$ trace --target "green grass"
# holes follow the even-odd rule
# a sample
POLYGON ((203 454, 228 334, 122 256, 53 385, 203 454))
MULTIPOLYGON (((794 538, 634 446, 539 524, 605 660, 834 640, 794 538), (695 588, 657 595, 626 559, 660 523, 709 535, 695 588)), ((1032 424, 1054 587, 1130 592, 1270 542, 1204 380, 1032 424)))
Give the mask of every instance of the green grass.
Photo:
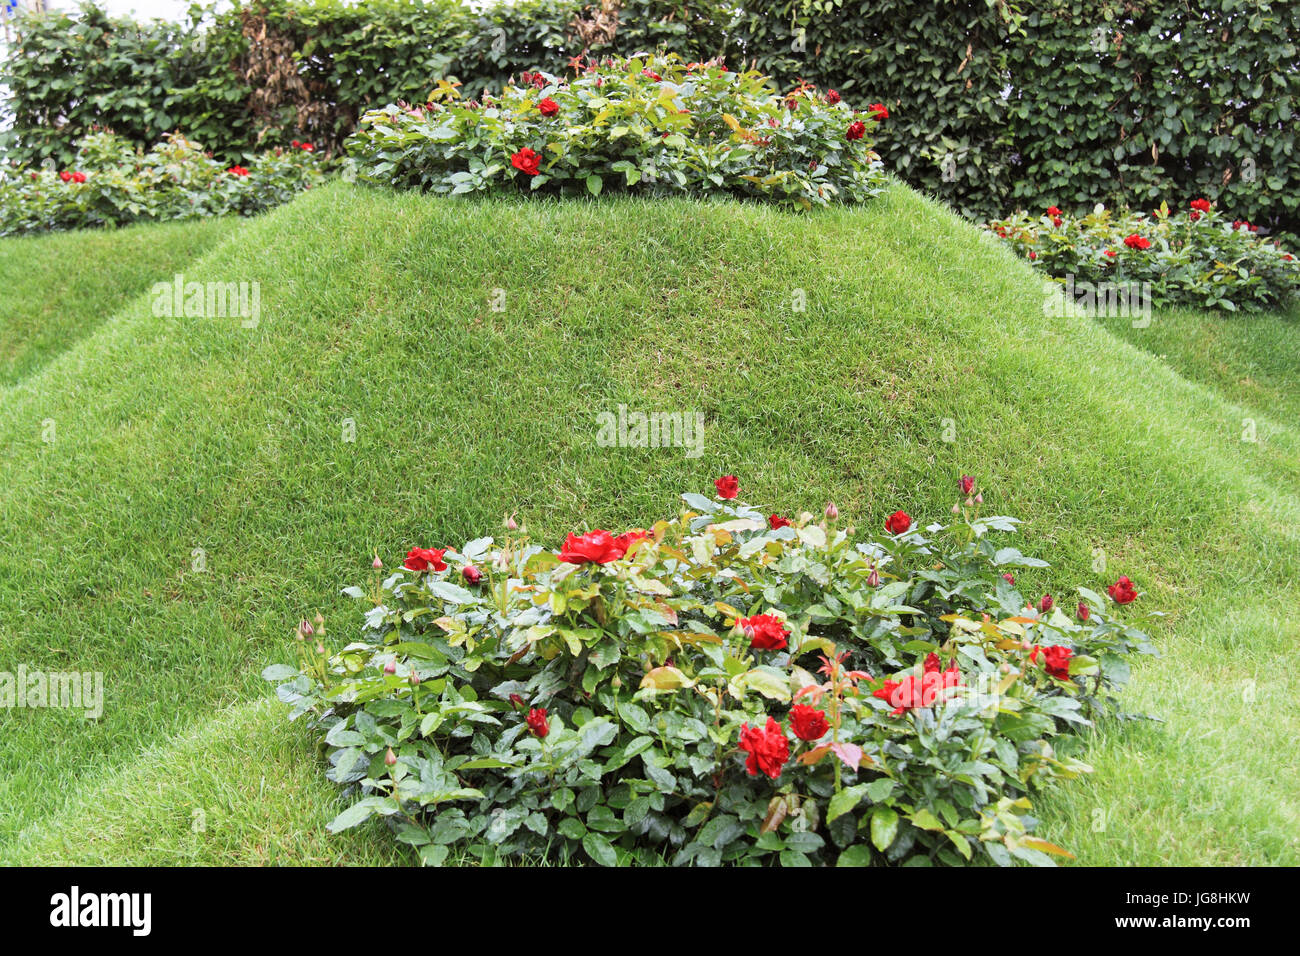
POLYGON ((141 225, 114 230, 90 230, 0 240, 0 366, 0 386, 13 384, 86 336, 129 301, 159 280, 168 281, 189 262, 238 228, 238 219, 208 219, 173 223, 141 225))
MULTIPOLYGON (((246 330, 235 320, 154 318, 145 295, 0 394, 0 662, 105 672, 106 712, 96 723, 59 709, 0 712, 0 862, 382 862, 391 854, 380 825, 331 838, 320 831, 334 797, 301 730, 279 726, 258 673, 270 661, 289 660, 292 623, 320 608, 337 643, 357 622, 339 587, 365 579, 374 548, 392 565, 409 546, 459 542, 496 528, 504 511, 520 511, 534 535, 554 545, 572 528, 635 526, 676 510, 679 490, 708 490, 718 473, 738 473, 747 499, 784 513, 836 500, 841 512, 875 528, 898 506, 925 520, 947 514, 959 473, 978 474, 992 506, 1025 519, 1020 546, 1055 568, 1019 577, 1027 592, 1103 586, 1125 572, 1147 593, 1129 612, 1167 611, 1151 629, 1165 656, 1138 669, 1130 699, 1164 723, 1104 727, 1086 752, 1098 773, 1039 801, 1046 836, 1073 849, 1083 864, 1300 863, 1300 767, 1288 758, 1300 721, 1286 694, 1300 632, 1300 441, 1286 416, 1203 375, 1194 350, 1169 363, 1100 322, 1045 318, 1040 285, 1028 268, 945 210, 898 186, 865 208, 803 215, 734 202, 454 202, 333 185, 252 221, 184 269, 187 279, 261 282, 261 324, 246 330), (599 447, 595 415, 618 406, 706 413, 705 453, 599 447), (1241 441, 1242 419, 1256 418, 1258 442, 1241 441), (193 809, 207 811, 206 833, 190 832, 193 809), (807 295, 807 312, 792 311, 796 289, 807 295)), ((1200 316, 1205 326, 1241 319, 1200 316)))

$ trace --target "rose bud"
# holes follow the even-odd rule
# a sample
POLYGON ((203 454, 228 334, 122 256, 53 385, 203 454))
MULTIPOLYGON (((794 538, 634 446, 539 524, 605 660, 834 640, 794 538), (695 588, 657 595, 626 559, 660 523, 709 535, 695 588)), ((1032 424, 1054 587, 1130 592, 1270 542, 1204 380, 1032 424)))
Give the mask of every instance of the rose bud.
POLYGON ((955 502, 950 511, 955 515, 960 514, 960 506, 955 502))
POLYGON ((1002 578, 1010 585, 1015 585, 1015 579, 1013 573, 1007 572, 1002 575, 1002 578))
POLYGON ((974 500, 976 504, 983 504, 984 500, 981 492, 975 495, 974 500))
POLYGON ((298 632, 301 637, 309 637, 314 634, 314 630, 311 624, 306 619, 302 619, 298 627, 298 632))
POLYGON ((1087 604, 1083 602, 1079 602, 1077 609, 1077 616, 1080 621, 1086 623, 1090 617, 1090 609, 1087 604))
POLYGON ((1054 598, 1049 594, 1044 594, 1038 605, 1039 612, 1044 614, 1052 610, 1054 606, 1054 598))
POLYGON ((395 660, 390 660, 384 665, 383 672, 387 675, 392 675, 396 673, 396 664, 395 660))
POLYGON ((391 747, 388 747, 385 757, 385 764, 390 767, 395 766, 399 760, 391 747))
POLYGON ((380 558, 376 555, 372 562, 372 568, 379 570, 383 568, 383 564, 380 558))
POLYGON ((420 679, 413 667, 408 677, 408 683, 413 686, 416 686, 420 684, 420 679))
POLYGON ((1011 669, 1010 665, 1008 663, 1004 663, 1000 665, 1000 669, 1001 673, 1005 675, 1010 673, 1011 669))
POLYGON ((518 525, 513 515, 507 515, 502 523, 507 530, 513 531, 518 529, 518 525))
POLYGON ((474 585, 478 584, 483 579, 483 573, 475 566, 471 564, 465 566, 462 570, 462 575, 469 584, 474 585))
POLYGON ((509 696, 509 701, 513 707, 522 708, 526 706, 526 703, 520 695, 516 693, 511 693, 509 696))
POLYGON ((974 490, 975 484, 975 480, 973 476, 963 475, 960 479, 959 483, 962 494, 970 496, 974 490))
POLYGON ((829 502, 826 506, 825 511, 825 515, 827 519, 833 521, 838 518, 839 514, 837 507, 833 502, 829 502))
POLYGON ((880 578, 877 569, 873 567, 868 577, 867 582, 868 586, 874 588, 880 586, 880 578))
POLYGON ((1022 640, 1021 645, 1021 649, 1025 651, 1029 651, 1032 646, 1031 642, 1028 640, 1022 640))

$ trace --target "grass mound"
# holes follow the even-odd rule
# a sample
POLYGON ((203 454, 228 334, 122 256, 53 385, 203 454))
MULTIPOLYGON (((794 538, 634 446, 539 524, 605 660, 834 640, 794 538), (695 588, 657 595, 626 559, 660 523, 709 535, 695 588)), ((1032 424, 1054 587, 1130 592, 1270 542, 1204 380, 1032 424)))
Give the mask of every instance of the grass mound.
POLYGON ((1073 847, 1083 863, 1294 863, 1300 860, 1300 770, 1274 746, 1300 735, 1300 718, 1285 696, 1300 603, 1300 438, 1265 394, 1229 389, 1190 352, 1180 361, 1103 321, 1046 318, 1040 284, 1028 267, 938 206, 899 186, 861 209, 792 213, 723 201, 457 202, 334 185, 248 223, 195 262, 161 262, 160 277, 261 284, 261 321, 153 317, 146 294, 0 394, 0 669, 103 671, 105 714, 93 723, 68 710, 0 710, 0 860, 154 862, 373 862, 388 853, 382 833, 321 837, 329 799, 313 750, 265 708, 234 706, 267 695, 257 673, 268 661, 288 660, 292 623, 319 607, 335 640, 346 640, 356 608, 336 590, 365 576, 374 548, 392 565, 408 547, 463 540, 518 510, 534 535, 556 542, 575 527, 630 527, 675 505, 675 491, 740 473, 750 498, 785 513, 835 500, 842 514, 877 524, 901 506, 923 522, 951 507, 957 475, 975 473, 1000 511, 1024 518, 1022 549, 1054 561, 1053 570, 1017 575, 1027 593, 1081 582, 1099 590, 1125 572, 1147 592, 1139 606, 1171 612, 1151 633, 1166 655, 1138 672, 1130 705, 1166 718, 1164 724, 1104 727, 1087 755, 1098 774, 1042 806, 1045 838, 1073 847), (602 447, 596 415, 619 408, 705 413, 704 450, 602 447), (225 822, 194 835, 189 812, 198 805, 225 822), (1241 440, 1245 418, 1255 420, 1256 442, 1241 440), (57 440, 41 441, 44 420, 57 423, 57 440))

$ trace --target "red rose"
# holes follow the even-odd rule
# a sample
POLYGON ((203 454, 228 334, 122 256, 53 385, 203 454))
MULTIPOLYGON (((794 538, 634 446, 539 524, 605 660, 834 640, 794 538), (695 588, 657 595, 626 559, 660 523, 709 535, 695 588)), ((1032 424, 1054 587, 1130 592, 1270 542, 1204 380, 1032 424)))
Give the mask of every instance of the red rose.
POLYGON ((59 178, 66 183, 72 179, 72 173, 65 171, 59 172, 59 178))
POLYGON ((1106 249, 1103 254, 1107 256, 1113 258, 1118 254, 1114 250, 1106 249))
POLYGON ((781 516, 774 514, 769 516, 768 522, 770 529, 775 530, 784 527, 791 526, 791 522, 787 519, 781 516))
POLYGON ((909 674, 900 681, 886 680, 881 688, 873 691, 873 696, 894 705, 893 715, 897 716, 909 709, 932 706, 945 695, 945 691, 962 686, 961 676, 954 660, 947 672, 927 671, 922 678, 909 674))
POLYGON ((841 101, 841 96, 835 89, 829 89, 826 95, 827 104, 834 105, 841 101))
POLYGON ((605 564, 623 557, 625 550, 611 533, 600 528, 581 535, 569 534, 559 554, 560 560, 568 563, 579 564, 588 563, 605 564))
POLYGON ((1031 660, 1037 662, 1041 651, 1044 667, 1049 676, 1062 680, 1068 680, 1070 675, 1068 669, 1073 652, 1068 648, 1058 645, 1043 648, 1036 646, 1031 654, 1031 660))
POLYGON ((651 532, 640 529, 634 529, 614 538, 615 545, 624 553, 628 552, 635 542, 651 537, 651 532))
POLYGON ((970 496, 974 490, 975 484, 974 476, 962 475, 959 482, 961 493, 970 496))
POLYGON ((1151 247, 1151 241, 1137 234, 1133 234, 1124 239, 1124 244, 1131 249, 1140 250, 1145 250, 1151 247))
POLYGON ((300 147, 301 143, 297 140, 291 141, 291 145, 294 149, 300 147))
POLYGON ((1137 593, 1130 579, 1126 576, 1121 576, 1116 583, 1108 587, 1108 594, 1120 605, 1131 603, 1137 597, 1137 593))
POLYGON ((1211 204, 1209 200, 1204 198, 1194 200, 1190 202, 1190 208, 1208 214, 1211 208, 1211 204))
POLYGON ((440 572, 448 568, 443 559, 446 549, 436 549, 414 548, 408 552, 403 566, 409 570, 420 572, 431 570, 440 572))
POLYGON ((822 711, 808 705, 796 704, 789 711, 791 729, 797 737, 807 742, 811 742, 819 739, 826 734, 829 729, 829 723, 825 715, 822 711))
POLYGON ((475 565, 469 564, 462 567, 462 575, 467 582, 472 585, 478 584, 483 579, 483 573, 475 565))
POLYGON ((849 126, 846 133, 846 138, 851 141, 862 139, 865 133, 865 124, 860 121, 854 121, 849 126))
POLYGON ((72 175, 73 182, 78 183, 84 183, 88 180, 86 174, 82 172, 74 172, 72 175))
POLYGON ((888 110, 884 104, 878 103, 867 106, 867 112, 872 115, 878 120, 888 119, 890 115, 888 110))
POLYGON ((1063 221, 1062 217, 1058 216, 1052 217, 1052 222, 1054 226, 1059 228, 1062 225, 1063 221))
POLYGON ((237 177, 245 177, 249 175, 249 171, 245 168, 238 165, 230 167, 227 171, 228 173, 237 177))
POLYGON ((1087 604, 1083 602, 1079 602, 1076 611, 1079 621, 1086 623, 1090 617, 1090 609, 1087 604))
POLYGON ((1058 207, 1054 206, 1049 206, 1046 211, 1046 215, 1056 217, 1062 216, 1062 211, 1058 207))
POLYGON ((779 778, 782 769, 789 756, 789 742, 779 724, 770 715, 764 728, 750 727, 747 722, 741 727, 739 747, 750 755, 746 758, 746 770, 752 776, 756 776, 761 772, 773 779, 779 778))
POLYGON ((889 516, 885 523, 886 530, 895 535, 900 535, 906 533, 911 527, 912 520, 908 514, 901 510, 899 510, 889 516))
POLYGON ((1189 217, 1191 221, 1197 221, 1201 217, 1201 213, 1194 210, 1189 213, 1189 217))
POLYGON ((780 619, 768 614, 763 614, 737 620, 737 627, 751 641, 750 648, 754 650, 781 650, 786 648, 789 632, 780 619))
POLYGON ((738 495, 738 479, 733 475, 727 475, 715 480, 714 484, 720 498, 725 499, 735 499, 738 495))
POLYGON ((1044 614, 1050 611, 1054 605, 1054 597, 1050 594, 1044 594, 1040 600, 1038 607, 1039 612, 1044 614))
POLYGON ((543 116, 552 117, 558 114, 560 108, 558 103, 551 98, 548 97, 541 100, 538 106, 539 111, 543 116))
POLYGON ((549 733, 549 726, 547 720, 547 712, 545 708, 534 708, 529 711, 526 720, 527 724, 531 732, 539 738, 545 738, 549 733))
POLYGON ((931 652, 926 656, 923 666, 923 673, 939 672, 943 669, 939 657, 936 652, 931 652))
POLYGON ((662 77, 658 74, 648 69, 643 69, 641 74, 657 82, 661 81, 662 77))
POLYGON ((530 148, 525 147, 512 155, 511 162, 512 166, 530 176, 538 176, 541 156, 530 148))
POLYGON ((314 152, 314 146, 309 142, 304 142, 299 144, 301 149, 308 152, 314 152))
POLYGON ((524 700, 518 693, 511 693, 509 696, 509 701, 512 707, 512 708, 517 707, 521 709, 527 705, 524 700))
POLYGON ((1037 256, 1037 252, 1030 250, 1027 257, 1031 260, 1036 260, 1037 256))
POLYGON ((1010 585, 1015 585, 1015 579, 1013 574, 1009 572, 1002 574, 1002 578, 1010 585))

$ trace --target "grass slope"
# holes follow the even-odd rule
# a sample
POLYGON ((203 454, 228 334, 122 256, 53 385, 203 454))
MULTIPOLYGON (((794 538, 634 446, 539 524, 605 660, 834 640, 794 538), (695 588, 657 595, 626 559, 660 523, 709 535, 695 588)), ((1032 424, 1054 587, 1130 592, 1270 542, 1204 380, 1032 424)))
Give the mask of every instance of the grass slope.
POLYGON ((237 229, 237 219, 207 219, 173 223, 140 225, 114 230, 88 230, 0 240, 0 357, 0 386, 12 384, 91 332, 133 298, 159 280, 168 281, 191 260, 237 229))
POLYGON ((1074 848, 1083 864, 1300 862, 1300 767, 1278 756, 1300 733, 1300 714, 1287 704, 1288 664, 1300 639, 1300 442, 1282 412, 1248 408, 1090 321, 1047 319, 1034 274, 949 212, 898 186, 864 209, 800 214, 728 202, 450 202, 335 185, 256 220, 186 269, 187 278, 262 283, 262 322, 153 318, 146 296, 0 396, 0 666, 104 671, 106 713, 95 724, 62 710, 0 712, 0 862, 382 862, 390 852, 377 828, 326 839, 319 831, 332 796, 300 731, 278 727, 257 674, 269 660, 287 660, 291 624, 305 612, 323 609, 334 641, 345 641, 356 611, 336 590, 366 577, 372 548, 392 564, 409 545, 460 541, 496 527, 503 512, 520 510, 533 533, 554 544, 571 528, 635 526, 676 508, 675 494, 735 471, 747 499, 787 512, 832 500, 873 527, 898 506, 925 520, 946 514, 960 472, 978 474, 994 508, 1026 519, 1020 546, 1056 567, 1019 578, 1026 596, 1131 575, 1147 593, 1135 608, 1171 612, 1152 632, 1166 655, 1137 672, 1130 702, 1165 723, 1104 727, 1087 754, 1098 774, 1041 802, 1047 837, 1074 848), (600 448, 595 415, 624 403, 639 410, 704 411, 706 450, 600 448), (43 444, 34 422, 56 420, 59 440, 43 444), (192 810, 207 810, 207 833, 191 833, 192 810), (1245 417, 1257 418, 1258 442, 1240 440, 1245 417))

